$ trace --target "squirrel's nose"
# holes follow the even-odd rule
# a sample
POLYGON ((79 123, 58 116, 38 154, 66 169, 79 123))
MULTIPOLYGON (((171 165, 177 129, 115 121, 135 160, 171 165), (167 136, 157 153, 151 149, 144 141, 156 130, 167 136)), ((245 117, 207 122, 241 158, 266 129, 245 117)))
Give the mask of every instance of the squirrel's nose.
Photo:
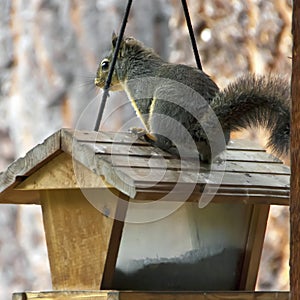
POLYGON ((95 78, 94 80, 94 84, 97 86, 101 87, 100 84, 100 78, 95 78))

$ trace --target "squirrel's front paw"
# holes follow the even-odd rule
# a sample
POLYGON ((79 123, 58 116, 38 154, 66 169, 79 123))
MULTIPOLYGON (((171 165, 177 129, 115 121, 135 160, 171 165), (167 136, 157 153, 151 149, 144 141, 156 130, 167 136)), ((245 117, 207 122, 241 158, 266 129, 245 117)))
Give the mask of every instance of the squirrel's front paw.
POLYGON ((144 129, 142 128, 132 127, 129 129, 129 133, 130 132, 136 135, 140 138, 146 135, 147 133, 148 132, 144 129))
POLYGON ((129 131, 134 134, 138 136, 138 138, 142 138, 146 140, 150 140, 154 142, 156 141, 156 137, 150 133, 145 130, 146 129, 141 128, 132 127, 129 131))

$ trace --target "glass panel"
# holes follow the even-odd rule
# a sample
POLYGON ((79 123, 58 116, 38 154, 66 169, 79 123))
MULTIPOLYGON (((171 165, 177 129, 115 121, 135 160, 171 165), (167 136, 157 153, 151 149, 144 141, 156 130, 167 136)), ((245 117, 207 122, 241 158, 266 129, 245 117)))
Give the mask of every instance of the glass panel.
MULTIPOLYGON (((203 209, 199 209, 197 203, 185 203, 172 214, 156 222, 141 224, 125 224, 117 265, 113 288, 119 289, 148 290, 233 290, 238 288, 249 224, 252 209, 252 205, 236 204, 210 204, 203 209)), ((151 215, 161 215, 162 212, 149 209, 145 210, 141 204, 129 207, 128 214, 151 215)))

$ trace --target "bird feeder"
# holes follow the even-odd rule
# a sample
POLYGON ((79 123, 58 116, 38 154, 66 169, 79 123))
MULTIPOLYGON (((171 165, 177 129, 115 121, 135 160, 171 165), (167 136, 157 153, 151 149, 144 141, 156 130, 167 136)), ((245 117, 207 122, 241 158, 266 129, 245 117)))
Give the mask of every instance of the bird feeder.
MULTIPOLYGON (((200 164, 200 170, 193 161, 183 161, 138 139, 131 133, 120 133, 77 131, 62 129, 46 139, 43 143, 36 146, 23 157, 16 160, 0 176, 0 203, 41 205, 53 287, 53 292, 15 293, 13 299, 139 299, 211 299, 215 297, 219 299, 273 299, 274 293, 262 293, 254 292, 263 244, 270 205, 289 205, 289 168, 260 148, 246 141, 232 141, 228 146, 223 160, 209 168, 200 164), (199 201, 205 192, 212 199, 199 208, 199 201), (222 177, 217 186, 215 180, 221 173, 222 177)), ((288 293, 276 293, 276 299, 288 299, 288 293)))

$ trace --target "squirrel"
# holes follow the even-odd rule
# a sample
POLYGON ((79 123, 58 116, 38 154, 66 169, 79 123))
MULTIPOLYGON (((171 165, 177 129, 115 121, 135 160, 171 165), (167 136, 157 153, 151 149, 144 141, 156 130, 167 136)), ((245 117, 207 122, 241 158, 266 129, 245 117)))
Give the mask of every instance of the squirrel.
MULTIPOLYGON (((212 159, 225 149, 230 137, 230 132, 254 126, 261 126, 269 130, 270 134, 268 145, 277 155, 287 154, 289 150, 290 124, 290 90, 288 82, 278 76, 258 76, 249 74, 241 77, 221 91, 217 85, 209 76, 202 71, 194 67, 181 64, 173 64, 165 61, 152 49, 132 37, 124 37, 121 43, 110 86, 110 91, 124 90, 129 98, 134 109, 146 129, 134 129, 133 131, 143 137, 152 144, 172 154, 179 155, 180 149, 196 149, 201 161, 211 162, 212 159)), ((113 34, 111 51, 99 64, 94 82, 97 87, 104 88, 117 40, 117 35, 113 34)))

